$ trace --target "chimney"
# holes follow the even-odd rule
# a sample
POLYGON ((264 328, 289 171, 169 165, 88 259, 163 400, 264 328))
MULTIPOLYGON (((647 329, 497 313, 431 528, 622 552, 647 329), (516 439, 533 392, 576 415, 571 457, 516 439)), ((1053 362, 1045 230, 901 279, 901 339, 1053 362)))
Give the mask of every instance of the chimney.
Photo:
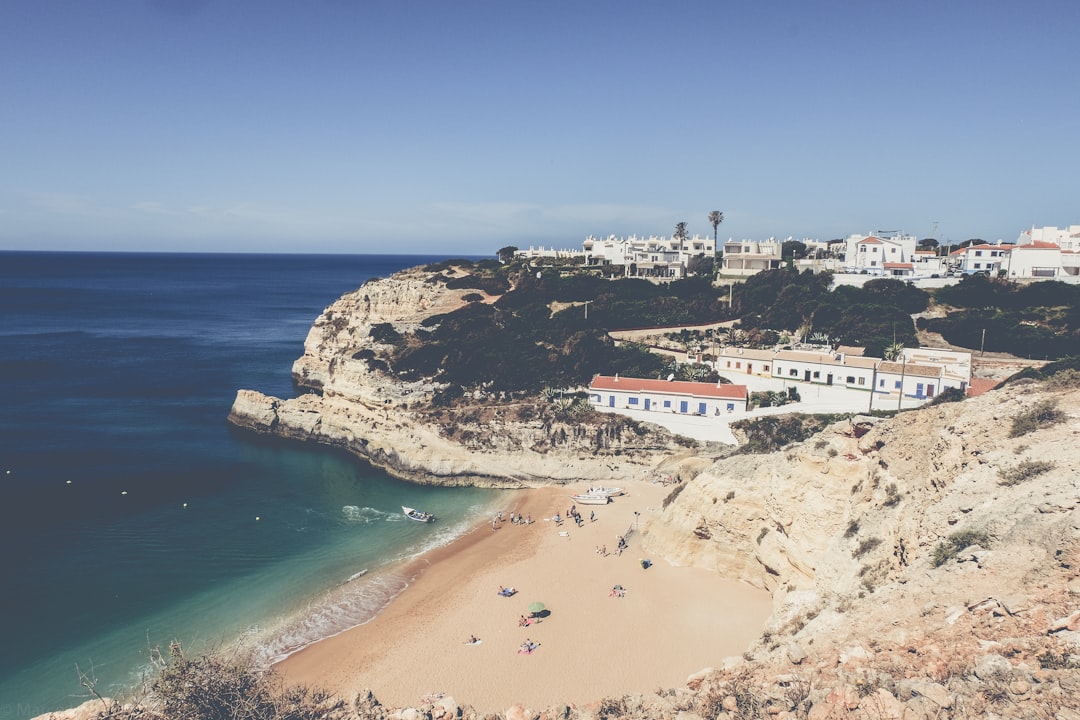
POLYGON ((619 377, 617 372, 614 377, 614 382, 618 382, 619 381, 619 377))

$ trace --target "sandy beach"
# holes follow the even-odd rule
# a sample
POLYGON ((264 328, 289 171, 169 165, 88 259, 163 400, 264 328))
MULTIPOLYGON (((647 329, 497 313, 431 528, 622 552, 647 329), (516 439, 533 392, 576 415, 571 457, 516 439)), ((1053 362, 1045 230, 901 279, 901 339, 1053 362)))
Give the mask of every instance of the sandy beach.
POLYGON ((586 490, 584 485, 508 492, 503 522, 493 531, 490 521, 446 547, 425 555, 409 570, 416 580, 373 621, 295 653, 276 667, 286 680, 324 688, 350 700, 361 688, 370 688, 382 704, 414 707, 428 694, 444 693, 483 712, 500 712, 517 703, 538 709, 557 703, 587 703, 601 698, 683 685, 689 675, 742 652, 759 633, 771 609, 768 594, 701 569, 672 566, 646 553, 648 525, 672 488, 644 480, 626 483, 627 494, 604 506, 577 506, 584 523, 553 521, 573 504, 569 494, 586 490), (548 612, 535 624, 520 628, 519 621, 533 602, 543 602, 548 612), (510 524, 510 512, 532 515, 532 525, 510 524), (618 538, 635 526, 624 552, 616 553, 618 538), (518 652, 527 639, 539 645, 530 655, 518 652), (518 590, 511 598, 498 595, 500 585, 518 590), (611 595, 615 584, 625 588, 624 596, 611 595), (640 563, 646 557, 653 562, 647 570, 640 563), (472 635, 481 642, 466 644, 472 635))

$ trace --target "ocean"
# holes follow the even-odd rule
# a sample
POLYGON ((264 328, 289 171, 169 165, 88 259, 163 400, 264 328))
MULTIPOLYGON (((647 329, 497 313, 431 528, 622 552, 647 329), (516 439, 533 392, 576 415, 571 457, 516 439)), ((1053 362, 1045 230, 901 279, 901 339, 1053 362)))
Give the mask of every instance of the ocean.
POLYGON ((325 307, 366 280, 444 257, 392 255, 301 255, 0 252, 0 720, 18 720, 88 700, 80 672, 105 696, 123 692, 147 672, 150 649, 178 641, 193 651, 243 645, 269 660, 370 619, 409 582, 397 569, 403 560, 450 541, 495 507, 499 493, 481 489, 424 487, 403 483, 338 450, 258 437, 230 427, 225 420, 238 388, 254 389, 280 397, 292 397, 291 367, 315 318, 325 307), (402 504, 433 512, 440 520, 431 525, 409 521, 400 514, 402 504))

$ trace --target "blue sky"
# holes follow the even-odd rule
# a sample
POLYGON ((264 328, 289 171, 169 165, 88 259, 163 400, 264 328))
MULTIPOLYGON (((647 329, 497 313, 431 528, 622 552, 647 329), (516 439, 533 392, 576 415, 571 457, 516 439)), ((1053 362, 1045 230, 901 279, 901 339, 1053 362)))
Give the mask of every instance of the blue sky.
POLYGON ((905 1, 581 2, 419 2, 239 0, 34 0, 0 5, 0 249, 322 252, 492 253, 503 245, 578 247, 585 235, 668 234, 682 220, 692 233, 710 234, 709 210, 725 212, 720 238, 808 237, 823 239, 893 229, 955 242, 970 238, 1014 240, 1023 227, 1080 223, 1080 59, 1076 44, 1080 2, 905 1))

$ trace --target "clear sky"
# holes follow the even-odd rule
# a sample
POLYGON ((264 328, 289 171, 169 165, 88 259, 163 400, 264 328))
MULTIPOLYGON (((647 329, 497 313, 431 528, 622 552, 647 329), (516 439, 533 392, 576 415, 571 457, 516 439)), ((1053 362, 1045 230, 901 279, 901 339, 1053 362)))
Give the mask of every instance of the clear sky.
POLYGON ((1080 224, 1080 2, 920 0, 747 0, 743 2, 378 0, 27 0, 0 3, 0 249, 194 250, 488 254, 505 245, 578 247, 586 235, 669 234, 683 220, 691 233, 710 234, 709 210, 725 212, 720 238, 832 238, 876 230, 900 230, 953 243, 970 238, 1013 240, 1027 226, 1080 224))

